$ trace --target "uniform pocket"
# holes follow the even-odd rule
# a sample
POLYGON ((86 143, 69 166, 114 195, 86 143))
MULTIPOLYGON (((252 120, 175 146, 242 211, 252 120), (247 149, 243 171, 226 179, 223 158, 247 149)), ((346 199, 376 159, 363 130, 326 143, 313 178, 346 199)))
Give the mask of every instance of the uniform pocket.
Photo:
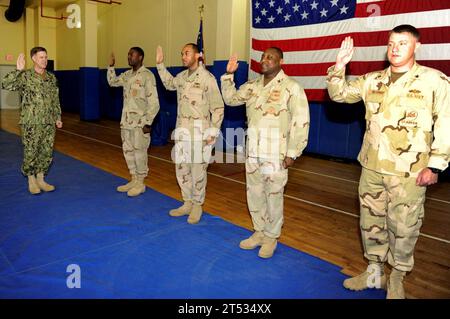
POLYGON ((405 119, 399 124, 406 127, 419 127, 426 131, 431 131, 432 125, 432 113, 431 108, 428 108, 426 100, 422 99, 403 97, 399 97, 398 107, 403 109, 405 112, 405 119))
POLYGON ((150 143, 150 133, 146 133, 146 135, 142 130, 142 128, 136 128, 135 130, 134 128, 135 139, 135 143, 134 147, 137 149, 146 149, 149 147, 150 143))
POLYGON ((187 95, 188 98, 190 102, 190 104, 194 105, 198 105, 202 103, 203 99, 203 90, 199 88, 197 88, 191 87, 188 92, 187 95))
POLYGON ((418 152, 425 152, 429 151, 429 147, 433 122, 431 108, 429 108, 425 99, 412 98, 408 97, 400 97, 396 109, 402 115, 399 119, 399 126, 405 127, 408 131, 409 142, 411 146, 409 151, 418 152))
POLYGON ((130 93, 129 91, 130 97, 131 97, 135 99, 145 99, 145 91, 143 86, 141 86, 140 82, 135 82, 131 84, 130 89, 130 93))
POLYGON ((386 92, 378 91, 373 91, 369 93, 368 92, 365 102, 368 103, 381 103, 384 101, 385 93, 386 92))
POLYGON ((258 131, 258 141, 259 139, 258 147, 258 151, 259 157, 266 158, 278 158, 280 153, 280 141, 282 137, 282 132, 280 128, 280 120, 272 115, 267 115, 269 116, 264 116, 260 119, 258 131))
POLYGON ((366 111, 365 117, 366 119, 370 118, 370 114, 378 114, 380 110, 382 104, 384 100, 385 96, 384 92, 380 92, 376 91, 368 94, 366 100, 365 99, 366 111))

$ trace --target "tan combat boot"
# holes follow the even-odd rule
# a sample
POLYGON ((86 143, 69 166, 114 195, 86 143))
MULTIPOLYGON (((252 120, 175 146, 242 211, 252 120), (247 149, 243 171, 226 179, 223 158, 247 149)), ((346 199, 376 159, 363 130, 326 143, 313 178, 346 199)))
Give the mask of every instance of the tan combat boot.
POLYGON ((364 290, 369 288, 384 289, 386 288, 386 275, 383 273, 381 276, 381 271, 382 271, 381 267, 385 267, 375 264, 370 264, 365 272, 361 274, 351 278, 344 280, 343 285, 346 288, 350 290, 357 291, 364 290))
POLYGON ((145 192, 146 188, 144 181, 145 176, 137 176, 136 179, 135 183, 131 189, 127 192, 127 195, 130 197, 135 197, 145 192))
POLYGON ((132 177, 131 181, 124 185, 119 186, 115 189, 119 192, 127 192, 132 189, 136 182, 137 178, 137 176, 136 175, 132 175, 132 177))
POLYGON ((28 175, 28 188, 30 193, 34 195, 37 194, 41 193, 41 191, 38 185, 37 184, 36 178, 34 175, 30 175, 29 177, 28 175))
POLYGON ((390 275, 387 286, 387 294, 386 299, 405 299, 405 293, 403 285, 403 280, 406 274, 405 272, 396 270, 397 269, 393 269, 390 275))
POLYGON ((253 249, 263 244, 264 234, 260 231, 256 231, 248 238, 240 242, 239 247, 242 249, 248 250, 253 249))
POLYGON ((46 192, 50 192, 55 190, 55 188, 54 186, 49 184, 45 182, 44 178, 44 174, 42 173, 38 173, 37 176, 36 181, 37 186, 42 190, 46 192))
POLYGON ((202 206, 197 204, 194 204, 191 212, 189 215, 188 219, 188 223, 191 224, 195 224, 199 222, 203 213, 202 206))
POLYGON ((170 210, 169 215, 173 217, 178 217, 190 214, 193 207, 193 203, 190 201, 186 201, 182 206, 176 209, 174 209, 170 210))
POLYGON ((277 239, 264 236, 262 243, 262 245, 259 251, 258 256, 262 258, 270 258, 272 257, 277 246, 277 239))

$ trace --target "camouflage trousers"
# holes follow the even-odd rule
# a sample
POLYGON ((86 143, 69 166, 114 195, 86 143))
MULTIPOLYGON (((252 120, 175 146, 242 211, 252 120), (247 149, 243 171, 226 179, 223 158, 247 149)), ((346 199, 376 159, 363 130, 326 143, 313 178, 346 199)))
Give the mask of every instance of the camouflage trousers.
POLYGON ((173 157, 175 159, 176 167, 176 177, 182 193, 183 201, 190 201, 197 205, 203 205, 205 198, 207 179, 207 170, 211 153, 211 147, 206 145, 206 141, 177 141, 175 145, 173 157))
POLYGON ((39 173, 47 174, 49 168, 52 162, 53 151, 56 129, 54 124, 21 124, 21 132, 22 142, 24 149, 24 158, 22 168, 22 173, 26 176, 35 175, 39 173))
POLYGON ((122 145, 124 157, 126 161, 129 171, 131 175, 147 176, 148 172, 148 149, 150 145, 151 138, 150 133, 144 134, 142 128, 124 129, 122 127, 121 131, 122 145))
POLYGON ((284 188, 288 179, 288 170, 283 168, 281 160, 268 160, 248 157, 246 161, 246 177, 247 201, 253 224, 255 231, 262 231, 267 237, 274 238, 278 238, 281 234, 281 229, 284 221, 283 212, 283 200, 284 188))
POLYGON ((413 253, 420 231, 424 217, 424 207, 426 187, 416 186, 416 177, 402 177, 383 174, 363 168, 359 186, 360 210, 360 225, 362 240, 364 248, 364 256, 372 263, 383 263, 387 260, 392 267, 398 270, 407 272, 412 270, 414 263, 413 253))

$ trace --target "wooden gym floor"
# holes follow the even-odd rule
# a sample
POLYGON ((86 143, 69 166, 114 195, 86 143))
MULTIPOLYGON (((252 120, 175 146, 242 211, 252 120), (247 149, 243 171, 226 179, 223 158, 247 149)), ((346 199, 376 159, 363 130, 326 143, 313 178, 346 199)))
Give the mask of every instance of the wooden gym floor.
MULTIPOLYGON (((285 194, 284 215, 285 219, 280 242, 342 267, 344 273, 348 275, 356 275, 365 269, 366 265, 363 254, 358 225, 359 209, 357 190, 361 167, 357 164, 328 160, 305 154, 296 161, 294 168, 289 169, 289 179, 285 194)), ((415 268, 405 279, 406 298, 450 298, 450 182, 444 181, 428 188, 425 209, 425 222, 415 250, 415 268)), ((120 131, 118 122, 104 120, 93 123, 80 121, 78 115, 65 113, 63 116, 64 128, 57 131, 55 150, 97 167, 110 173, 125 178, 129 178, 121 147, 120 131)), ((206 198, 204 210, 237 225, 251 229, 251 220, 246 205, 244 164, 234 164, 214 163, 209 166, 206 198)), ((149 175, 146 180, 146 185, 168 196, 181 200, 180 192, 176 181, 174 165, 171 161, 170 155, 172 144, 160 147, 152 146, 149 151, 149 175)), ((0 129, 19 135, 18 110, 0 110, 0 129)), ((115 191, 116 185, 111 185, 111 191, 115 191)))

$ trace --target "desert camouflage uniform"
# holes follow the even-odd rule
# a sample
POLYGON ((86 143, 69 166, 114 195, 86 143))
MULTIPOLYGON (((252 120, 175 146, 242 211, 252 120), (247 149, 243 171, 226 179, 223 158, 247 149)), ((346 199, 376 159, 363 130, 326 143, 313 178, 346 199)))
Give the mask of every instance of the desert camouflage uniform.
POLYGON ((416 177, 426 166, 443 170, 447 168, 450 157, 450 102, 449 81, 444 74, 436 70, 416 64, 410 70, 393 83, 390 83, 391 73, 390 69, 369 73, 349 82, 345 82, 345 70, 334 71, 334 67, 329 68, 327 80, 329 96, 336 102, 354 103, 363 100, 366 107, 366 130, 361 150, 358 159, 363 167, 359 188, 361 215, 360 224, 365 254, 370 263, 383 263, 387 260, 396 269, 402 271, 411 271, 414 263, 413 255, 414 249, 424 217, 424 206, 426 187, 416 186, 416 177))
POLYGON ((116 87, 123 86, 124 98, 121 120, 120 125, 123 151, 126 162, 131 175, 135 175, 142 178, 146 177, 148 173, 148 150, 151 138, 149 133, 144 134, 142 128, 146 125, 151 125, 160 108, 156 87, 156 81, 153 73, 143 66, 135 72, 131 69, 117 76, 113 67, 108 67, 107 79, 110 86, 116 87))
POLYGON ((19 91, 21 99, 20 121, 22 142, 24 147, 24 159, 22 167, 22 173, 26 176, 35 175, 39 173, 47 173, 52 160, 53 150, 55 135, 55 125, 58 120, 61 120, 61 111, 59 97, 59 91, 56 77, 52 73, 45 71, 44 75, 40 75, 33 69, 23 71, 15 70, 7 74, 2 81, 2 88, 8 90, 15 91, 19 91))
POLYGON ((189 70, 182 71, 175 78, 170 74, 163 64, 157 64, 157 69, 166 90, 177 91, 178 103, 176 129, 174 134, 175 144, 175 156, 177 181, 181 189, 184 202, 191 202, 198 206, 204 203, 207 180, 207 169, 212 148, 206 144, 206 139, 210 136, 215 137, 219 134, 224 114, 224 104, 216 80, 213 75, 201 65, 189 76, 189 70))
POLYGON ((246 173, 247 191, 247 200, 255 231, 261 231, 269 238, 276 238, 280 236, 283 223, 283 198, 284 188, 288 179, 288 170, 283 168, 283 162, 286 157, 296 158, 300 156, 307 144, 310 123, 308 102, 303 89, 297 82, 290 78, 281 70, 275 78, 265 86, 263 75, 257 79, 249 81, 236 90, 233 74, 226 74, 221 77, 222 93, 226 104, 232 106, 246 104, 246 111, 248 120, 246 173))

